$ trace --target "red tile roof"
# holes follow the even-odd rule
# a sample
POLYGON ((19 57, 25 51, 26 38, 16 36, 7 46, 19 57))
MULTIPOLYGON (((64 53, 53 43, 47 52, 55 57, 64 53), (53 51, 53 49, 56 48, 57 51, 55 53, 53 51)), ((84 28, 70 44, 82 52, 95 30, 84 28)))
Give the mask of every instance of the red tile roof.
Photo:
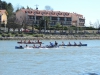
POLYGON ((52 15, 54 17, 58 17, 56 16, 63 17, 71 17, 70 13, 68 12, 64 12, 56 11, 52 11, 42 10, 38 10, 26 9, 21 9, 21 11, 25 12, 23 13, 28 13, 28 15, 32 15, 41 16, 45 15, 46 16, 51 16, 52 15))
POLYGON ((21 9, 22 12, 23 10, 23 12, 28 14, 29 15, 44 16, 43 15, 47 16, 51 16, 55 17, 59 16, 60 17, 70 17, 75 16, 81 18, 83 18, 83 15, 79 14, 73 12, 73 13, 66 12, 56 11, 51 11, 43 10, 39 10, 27 9, 21 9))
POLYGON ((6 10, 0 10, 0 15, 4 13, 8 14, 6 10))

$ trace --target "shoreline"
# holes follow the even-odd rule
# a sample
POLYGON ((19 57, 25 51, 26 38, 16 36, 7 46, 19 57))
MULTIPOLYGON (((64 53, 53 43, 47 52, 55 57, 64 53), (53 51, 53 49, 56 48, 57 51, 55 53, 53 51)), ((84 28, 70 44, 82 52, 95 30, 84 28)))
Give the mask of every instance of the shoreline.
POLYGON ((97 36, 85 37, 69 37, 59 36, 55 37, 53 36, 49 36, 47 37, 0 37, 0 40, 100 40, 100 39, 99 35, 97 38, 97 36))

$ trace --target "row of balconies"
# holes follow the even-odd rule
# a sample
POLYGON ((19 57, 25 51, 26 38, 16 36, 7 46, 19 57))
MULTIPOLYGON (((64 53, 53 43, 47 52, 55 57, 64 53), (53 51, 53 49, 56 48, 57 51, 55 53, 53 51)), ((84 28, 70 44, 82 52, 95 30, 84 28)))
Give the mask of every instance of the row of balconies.
MULTIPOLYGON (((64 21, 64 20, 68 21, 72 21, 72 18, 70 17, 67 18, 63 17, 50 17, 52 18, 48 17, 52 20, 60 20, 64 21)), ((35 19, 35 17, 34 16, 30 16, 27 18, 31 19, 35 19)), ((36 17, 36 20, 40 20, 42 17, 43 19, 42 15, 41 17, 36 17)))

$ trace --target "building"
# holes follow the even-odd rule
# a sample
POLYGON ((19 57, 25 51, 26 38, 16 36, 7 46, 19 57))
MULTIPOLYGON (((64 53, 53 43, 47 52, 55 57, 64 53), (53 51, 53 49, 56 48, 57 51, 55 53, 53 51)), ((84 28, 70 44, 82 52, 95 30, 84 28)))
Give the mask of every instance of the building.
POLYGON ((82 16, 84 15, 78 14, 73 12, 72 14, 71 12, 72 16, 72 25, 80 27, 83 27, 85 23, 85 17, 82 16))
POLYGON ((6 10, 0 10, 0 24, 5 24, 6 26, 7 22, 7 16, 8 14, 6 10))
POLYGON ((75 25, 80 26, 84 26, 85 22, 85 18, 82 17, 84 16, 76 13, 63 12, 59 11, 52 11, 42 10, 38 10, 34 9, 36 10, 30 9, 22 9, 16 12, 16 17, 18 21, 19 24, 25 23, 30 25, 35 24, 37 24, 38 25, 41 18, 44 19, 44 17, 48 17, 50 20, 50 25, 54 26, 54 24, 55 26, 57 22, 58 24, 58 22, 62 25, 69 26, 73 25, 77 26, 75 25))

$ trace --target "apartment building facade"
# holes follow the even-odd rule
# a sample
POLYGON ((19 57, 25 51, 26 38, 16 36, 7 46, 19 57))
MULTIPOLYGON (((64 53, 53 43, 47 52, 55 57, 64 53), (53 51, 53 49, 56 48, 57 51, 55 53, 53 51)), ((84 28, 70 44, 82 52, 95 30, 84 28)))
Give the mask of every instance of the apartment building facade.
POLYGON ((5 24, 6 26, 7 22, 7 16, 8 14, 6 10, 0 10, 0 24, 5 24))
POLYGON ((48 17, 50 21, 49 24, 52 26, 57 25, 55 24, 59 22, 61 25, 69 26, 73 25, 77 26, 75 25, 80 26, 84 26, 85 22, 85 18, 83 18, 83 15, 81 15, 74 13, 64 12, 58 11, 54 11, 40 10, 26 9, 22 9, 16 12, 16 17, 19 24, 25 23, 30 25, 35 24, 37 24, 38 26, 40 19, 44 19, 44 17, 48 17))

